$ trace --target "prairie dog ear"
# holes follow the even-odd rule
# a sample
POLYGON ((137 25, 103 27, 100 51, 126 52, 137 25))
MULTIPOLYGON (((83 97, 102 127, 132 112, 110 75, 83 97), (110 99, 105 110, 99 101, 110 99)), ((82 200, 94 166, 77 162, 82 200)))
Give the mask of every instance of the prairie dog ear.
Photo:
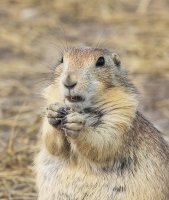
POLYGON ((120 67, 121 63, 121 61, 119 57, 116 53, 112 53, 112 57, 114 62, 117 67, 120 67))

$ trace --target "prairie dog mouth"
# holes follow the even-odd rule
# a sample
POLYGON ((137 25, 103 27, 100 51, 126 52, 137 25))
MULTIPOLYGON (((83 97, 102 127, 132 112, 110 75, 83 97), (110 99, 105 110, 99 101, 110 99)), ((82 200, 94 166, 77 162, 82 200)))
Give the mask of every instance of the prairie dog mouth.
POLYGON ((74 96, 68 95, 70 96, 66 96, 66 99, 71 102, 81 102, 86 100, 81 96, 74 96))

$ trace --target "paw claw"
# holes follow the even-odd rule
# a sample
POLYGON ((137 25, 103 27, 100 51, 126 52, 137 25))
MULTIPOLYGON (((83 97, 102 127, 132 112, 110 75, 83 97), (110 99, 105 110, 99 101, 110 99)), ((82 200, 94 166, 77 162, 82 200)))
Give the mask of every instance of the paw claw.
POLYGON ((60 107, 62 108, 59 108, 59 112, 64 114, 65 115, 69 114, 65 108, 64 107, 60 107))
POLYGON ((62 119, 60 118, 48 118, 49 124, 54 125, 52 126, 56 126, 60 124, 62 119))
POLYGON ((62 120, 62 125, 64 126, 67 122, 67 117, 64 117, 62 120))

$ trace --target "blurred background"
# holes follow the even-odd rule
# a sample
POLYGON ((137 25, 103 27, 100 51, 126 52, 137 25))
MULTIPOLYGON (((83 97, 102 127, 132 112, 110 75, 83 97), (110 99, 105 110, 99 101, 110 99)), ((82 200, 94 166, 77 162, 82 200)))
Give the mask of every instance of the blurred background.
POLYGON ((0 0, 0 111, 0 199, 17 200, 33 200, 37 198, 32 170, 33 157, 37 151, 40 138, 40 129, 41 119, 45 102, 41 96, 41 92, 48 82, 52 73, 50 68, 56 64, 61 57, 61 53, 67 41, 68 46, 86 45, 87 46, 95 46, 99 43, 102 47, 110 49, 118 54, 128 70, 131 78, 140 93, 141 109, 143 113, 164 135, 167 141, 169 134, 169 0, 104 0, 106 1, 96 0, 89 1, 75 0, 0 0))

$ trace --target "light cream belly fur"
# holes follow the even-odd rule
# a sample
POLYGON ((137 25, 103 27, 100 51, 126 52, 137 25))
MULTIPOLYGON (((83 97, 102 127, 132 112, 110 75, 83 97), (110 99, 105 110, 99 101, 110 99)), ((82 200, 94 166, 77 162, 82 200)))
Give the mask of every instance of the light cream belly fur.
POLYGON ((166 198, 160 197, 156 194, 155 190, 159 190, 158 186, 153 188, 152 187, 153 183, 155 185, 156 180, 151 180, 148 175, 143 177, 140 172, 134 175, 130 174, 126 174, 123 176, 117 175, 111 172, 109 173, 105 173, 101 172, 95 173, 89 170, 88 171, 84 171, 83 167, 70 168, 67 163, 59 159, 53 158, 48 155, 48 159, 44 160, 44 159, 46 152, 41 152, 37 160, 37 164, 39 165, 37 175, 39 185, 38 186, 40 190, 39 193, 39 200, 162 200, 166 198), (148 186, 151 184, 151 187, 148 186), (137 177, 137 179, 134 178, 137 177))

